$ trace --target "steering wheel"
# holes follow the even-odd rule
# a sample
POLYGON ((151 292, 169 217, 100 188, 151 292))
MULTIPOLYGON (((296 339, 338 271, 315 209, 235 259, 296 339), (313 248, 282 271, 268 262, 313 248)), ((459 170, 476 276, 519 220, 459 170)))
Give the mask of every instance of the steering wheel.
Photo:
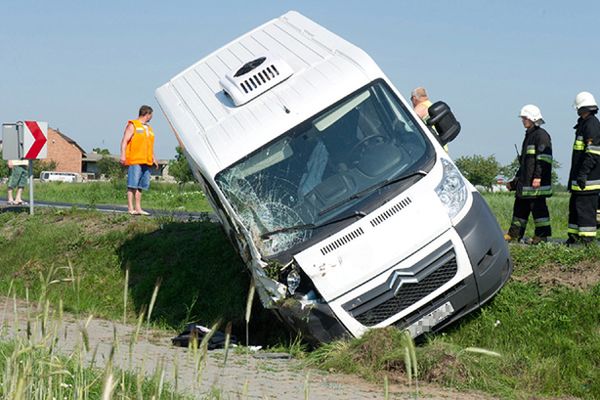
POLYGON ((377 134, 373 135, 367 136, 363 138, 357 143, 352 147, 348 154, 350 159, 354 159, 357 152, 363 148, 363 147, 372 142, 377 141, 377 143, 386 143, 389 139, 385 136, 381 134, 377 134))

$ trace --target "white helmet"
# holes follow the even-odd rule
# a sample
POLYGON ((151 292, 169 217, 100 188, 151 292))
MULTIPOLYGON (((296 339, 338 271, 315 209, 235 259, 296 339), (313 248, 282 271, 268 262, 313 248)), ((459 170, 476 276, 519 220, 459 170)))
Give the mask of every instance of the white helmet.
POLYGON ((528 119, 538 126, 545 123, 540 110, 537 106, 530 104, 523 106, 520 112, 519 117, 524 117, 528 119))
POLYGON ((578 110, 584 107, 588 107, 592 110, 597 110, 598 108, 597 104, 592 94, 584 91, 577 94, 573 105, 576 110, 578 110))

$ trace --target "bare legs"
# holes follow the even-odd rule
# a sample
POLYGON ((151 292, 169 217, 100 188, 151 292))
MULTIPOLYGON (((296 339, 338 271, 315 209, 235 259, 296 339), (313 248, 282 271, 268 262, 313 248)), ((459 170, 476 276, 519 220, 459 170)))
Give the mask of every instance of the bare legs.
POLYGON ((8 192, 7 195, 8 199, 7 200, 9 204, 18 204, 22 203, 22 196, 23 188, 19 187, 18 186, 16 193, 16 195, 13 199, 13 188, 8 188, 8 192))
POLYGON ((128 212, 131 214, 145 214, 145 211, 142 210, 141 206, 142 190, 136 189, 128 188, 127 194, 128 204, 128 212))

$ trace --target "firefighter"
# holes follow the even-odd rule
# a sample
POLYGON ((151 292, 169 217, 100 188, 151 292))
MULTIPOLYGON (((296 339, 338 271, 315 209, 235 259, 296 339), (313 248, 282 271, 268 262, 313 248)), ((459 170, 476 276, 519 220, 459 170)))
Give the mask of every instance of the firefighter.
POLYGON ((592 94, 588 92, 581 92, 575 97, 574 106, 579 117, 575 128, 575 140, 573 148, 571 166, 569 177, 569 188, 571 195, 569 204, 568 237, 567 244, 588 244, 594 241, 597 229, 596 224, 596 211, 598 204, 598 195, 600 191, 600 122, 595 115, 598 111, 598 106, 592 94))
POLYGON ((550 217, 545 198, 552 196, 551 176, 552 168, 552 148, 550 135, 541 126, 544 122, 540 109, 534 105, 524 105, 519 115, 526 130, 519 159, 519 168, 514 179, 507 184, 508 189, 516 192, 511 225, 505 237, 506 241, 518 241, 523 238, 530 213, 534 214, 535 232, 530 244, 536 244, 547 241, 551 234, 550 217))

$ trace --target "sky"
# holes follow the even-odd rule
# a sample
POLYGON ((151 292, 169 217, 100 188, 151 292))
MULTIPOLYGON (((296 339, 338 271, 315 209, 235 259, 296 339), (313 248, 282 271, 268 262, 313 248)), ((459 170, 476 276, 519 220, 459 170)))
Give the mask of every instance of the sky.
POLYGON ((433 101, 442 100, 449 104, 462 126, 461 134, 449 145, 452 158, 477 154, 485 156, 494 155, 501 164, 508 164, 515 156, 514 143, 520 147, 525 131, 517 115, 524 104, 534 104, 540 107, 553 142, 554 156, 562 166, 557 172, 564 182, 568 174, 576 114, 572 106, 575 95, 581 91, 591 91, 600 101, 600 2, 532 1, 436 0, 420 1, 346 0, 166 1, 63 1, 3 0, 0 10, 0 123, 27 120, 45 121, 76 141, 87 153, 98 146, 117 154, 127 119, 136 118, 139 105, 148 104, 155 109, 152 125, 156 134, 155 154, 159 159, 172 158, 175 154, 176 140, 154 98, 154 90, 179 72, 213 51, 255 27, 290 10, 296 10, 365 50, 379 65, 401 93, 408 98, 413 87, 425 85, 433 101))

